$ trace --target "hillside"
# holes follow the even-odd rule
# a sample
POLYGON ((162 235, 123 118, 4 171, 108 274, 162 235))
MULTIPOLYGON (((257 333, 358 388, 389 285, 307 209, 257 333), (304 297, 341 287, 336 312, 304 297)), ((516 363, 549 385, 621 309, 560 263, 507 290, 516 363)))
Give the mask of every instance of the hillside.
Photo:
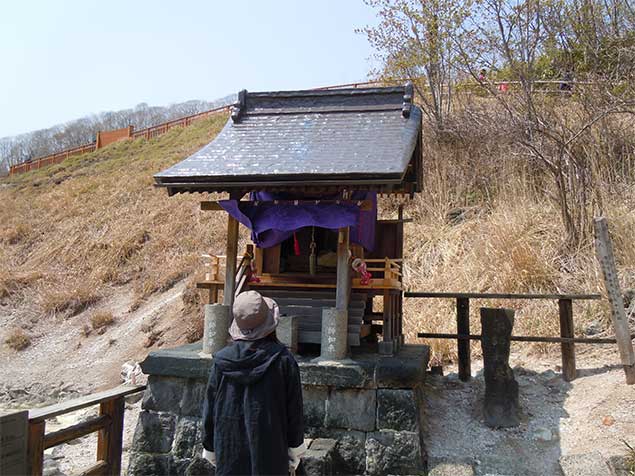
MULTIPOLYGON (((0 353, 2 360, 24 359, 45 373, 55 367, 46 364, 58 351, 82 346, 95 347, 95 354, 112 352, 114 334, 121 334, 122 360, 143 348, 147 335, 160 342, 155 322, 143 322, 144 333, 139 327, 126 329, 132 312, 151 314, 161 302, 161 294, 191 274, 200 262, 199 257, 202 252, 220 252, 223 247, 223 227, 216 226, 213 216, 200 213, 198 203, 201 197, 181 196, 169 200, 164 190, 153 187, 153 174, 193 152, 209 141, 225 123, 226 115, 220 115, 184 129, 175 129, 155 140, 118 143, 94 153, 78 156, 56 166, 7 179, 0 188, 0 224, 0 338, 3 342, 20 328, 31 342, 30 346, 18 354, 3 344, 0 353), (100 320, 107 325, 111 315, 114 322, 103 335, 98 335, 100 320), (50 347, 50 337, 54 332, 61 341, 50 347), (105 348, 101 349, 98 341, 105 341, 105 348)), ((168 316, 166 327, 175 333, 169 342, 184 341, 190 323, 181 314, 168 316)), ((2 367, 17 379, 38 379, 37 370, 32 375, 20 376, 20 371, 2 367)), ((113 384, 121 364, 114 361, 109 378, 113 384)), ((177 304, 182 304, 181 295, 177 293, 177 304)), ((96 378, 100 369, 93 369, 96 378)))
MULTIPOLYGON (((183 129, 175 129, 155 140, 118 143, 93 153, 72 158, 62 164, 4 180, 0 185, 0 342, 10 341, 0 349, 0 357, 14 365, 2 367, 2 378, 21 380, 61 379, 69 369, 88 383, 115 384, 122 361, 142 358, 151 346, 174 345, 198 337, 197 323, 201 318, 198 296, 191 283, 194 272, 199 269, 201 252, 223 253, 225 222, 220 215, 199 212, 201 196, 183 195, 168 198, 164 190, 153 187, 152 174, 178 161, 210 141, 227 120, 224 114, 183 129), (96 364, 86 372, 86 361, 96 364), (19 353, 15 347, 31 344, 19 353)), ((438 142, 428 137, 424 153, 426 166, 425 192, 405 205, 405 214, 415 220, 406 226, 406 282, 411 289, 436 291, 561 292, 598 292, 602 289, 591 245, 572 252, 564 249, 559 211, 537 186, 541 177, 527 165, 509 160, 513 148, 496 136, 484 137, 474 134, 459 141, 438 142)), ((635 223, 635 193, 631 182, 612 188, 604 198, 615 239, 624 288, 635 288, 635 245, 632 240, 635 223)), ((454 303, 450 300, 410 300, 406 302, 406 331, 411 341, 419 331, 454 332, 454 303)), ((557 305, 553 302, 533 301, 499 303, 519 310, 516 334, 554 335, 558 334, 557 305)), ((609 319, 604 303, 575 304, 576 332, 584 334, 591 323, 594 332, 603 332, 609 319)), ((432 346, 438 361, 455 358, 455 343, 448 341, 433 341, 432 346)), ((384 199, 381 204, 384 216, 395 215, 396 201, 384 199)), ((478 332, 478 306, 495 303, 482 301, 472 307, 473 329, 478 332)), ((556 345, 525 346, 528 351, 557 351, 556 345)), ((248 236, 243 228, 243 244, 248 236)))

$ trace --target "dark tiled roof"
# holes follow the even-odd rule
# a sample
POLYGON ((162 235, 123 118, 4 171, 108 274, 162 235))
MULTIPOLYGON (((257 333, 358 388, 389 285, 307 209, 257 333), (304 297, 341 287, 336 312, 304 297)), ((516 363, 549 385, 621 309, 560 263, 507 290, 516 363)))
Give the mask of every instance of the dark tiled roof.
POLYGON ((350 189, 352 184, 384 190, 386 186, 403 189, 404 183, 409 182, 408 192, 419 190, 420 162, 418 145, 421 132, 421 110, 412 104, 412 94, 409 87, 378 88, 252 93, 241 92, 231 117, 222 131, 210 144, 181 162, 155 176, 157 184, 168 187, 170 193, 182 191, 225 191, 233 189, 243 190, 328 185, 332 186, 345 185, 350 189))

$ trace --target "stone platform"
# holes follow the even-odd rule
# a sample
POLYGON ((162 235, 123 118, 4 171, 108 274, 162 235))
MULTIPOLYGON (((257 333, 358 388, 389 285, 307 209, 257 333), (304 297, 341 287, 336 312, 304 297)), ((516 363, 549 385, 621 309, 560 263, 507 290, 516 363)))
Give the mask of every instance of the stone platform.
MULTIPOLYGON (((315 363, 312 356, 297 356, 303 387, 306 438, 311 444, 305 459, 305 471, 309 476, 333 474, 352 475, 418 474, 425 470, 426 458, 421 429, 423 424, 422 389, 429 357, 429 347, 405 345, 396 356, 379 356, 374 348, 355 352, 349 361, 315 363)), ((201 355, 201 343, 152 352, 140 366, 149 378, 134 439, 128 475, 133 476, 155 474, 194 475, 211 474, 211 468, 201 457, 201 411, 207 379, 212 363, 211 357, 201 355)))

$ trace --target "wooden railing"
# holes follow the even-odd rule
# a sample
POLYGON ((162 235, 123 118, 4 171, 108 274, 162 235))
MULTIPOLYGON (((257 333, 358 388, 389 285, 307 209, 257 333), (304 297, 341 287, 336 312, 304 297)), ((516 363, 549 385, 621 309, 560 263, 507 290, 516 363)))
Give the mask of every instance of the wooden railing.
POLYGON ((146 388, 142 385, 117 387, 113 389, 42 408, 30 410, 28 417, 29 421, 28 438, 28 459, 30 476, 43 476, 43 456, 46 449, 59 445, 98 431, 96 463, 81 473, 82 476, 116 476, 121 474, 122 443, 125 405, 125 397, 142 391, 146 388), (55 417, 99 404, 99 415, 74 425, 46 434, 46 421, 55 417))
MULTIPOLYGON (((205 254, 201 256, 205 259, 204 265, 205 269, 204 276, 204 281, 197 283, 197 288, 208 289, 209 293, 208 300, 208 304, 213 304, 218 302, 218 290, 224 288, 224 272, 221 276, 221 261, 225 260, 227 256, 221 255, 215 255, 205 254)), ((241 256, 237 256, 237 262, 239 263, 237 267, 235 283, 235 296, 242 292, 249 280, 251 271, 251 267, 254 256, 254 248, 251 244, 247 246, 245 253, 241 256)))
POLYGON ((478 299, 511 300, 558 300, 560 327, 560 337, 540 336, 512 336, 510 341, 553 343, 561 343, 561 348, 563 379, 570 382, 575 379, 577 375, 575 355, 575 343, 592 344, 614 344, 617 340, 609 338, 575 338, 574 333, 573 310, 573 300, 598 300, 602 297, 597 294, 521 294, 499 293, 465 293, 408 291, 404 293, 404 298, 431 298, 456 299, 456 311, 457 333, 417 333, 418 338, 433 339, 457 339, 457 345, 459 378, 464 382, 471 378, 470 340, 481 340, 481 335, 470 334, 470 300, 478 299))
MULTIPOLYGON (((367 269, 373 276, 367 286, 371 288, 379 288, 402 289, 402 259, 386 258, 381 259, 363 259, 363 262, 367 264, 367 269)), ((353 286, 357 288, 363 286, 360 278, 353 278, 353 286)))
MULTIPOLYGON (((130 139, 144 138, 147 140, 157 137, 176 127, 186 127, 197 121, 211 116, 220 113, 229 111, 231 106, 227 105, 192 115, 170 121, 154 126, 136 131, 132 129, 130 135, 130 139)), ((9 175, 15 175, 38 169, 47 166, 59 163, 72 156, 89 152, 94 152, 97 148, 97 143, 92 143, 80 146, 55 153, 16 165, 10 167, 9 175)))

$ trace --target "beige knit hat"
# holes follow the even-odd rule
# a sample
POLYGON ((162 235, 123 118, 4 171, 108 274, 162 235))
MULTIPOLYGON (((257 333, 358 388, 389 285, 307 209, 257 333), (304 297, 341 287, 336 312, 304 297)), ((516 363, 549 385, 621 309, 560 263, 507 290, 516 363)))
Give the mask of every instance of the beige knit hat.
POLYGON ((239 294, 235 299, 233 306, 233 321, 229 329, 229 333, 233 340, 246 340, 251 341, 260 339, 268 335, 275 330, 279 321, 279 306, 271 299, 263 296, 256 291, 250 290, 239 294))

